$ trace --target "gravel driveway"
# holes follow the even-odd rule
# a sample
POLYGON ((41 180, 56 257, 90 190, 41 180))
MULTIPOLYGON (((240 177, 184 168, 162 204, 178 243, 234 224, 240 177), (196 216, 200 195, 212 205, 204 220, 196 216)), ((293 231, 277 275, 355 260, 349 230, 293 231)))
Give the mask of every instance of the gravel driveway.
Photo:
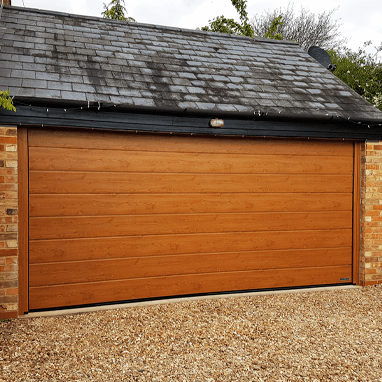
POLYGON ((204 381, 382 381, 382 287, 367 287, 354 289, 270 295, 261 295, 165 304, 54 317, 43 317, 0 322, 0 381, 204 381))

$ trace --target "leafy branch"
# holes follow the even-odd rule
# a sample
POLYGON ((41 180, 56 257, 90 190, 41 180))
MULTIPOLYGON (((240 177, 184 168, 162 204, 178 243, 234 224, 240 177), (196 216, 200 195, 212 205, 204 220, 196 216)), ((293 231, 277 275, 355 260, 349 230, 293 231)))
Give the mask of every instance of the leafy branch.
POLYGON ((12 98, 10 96, 10 92, 8 91, 0 91, 0 107, 5 108, 3 109, 10 110, 16 112, 16 108, 14 107, 12 98))
POLYGON ((265 34, 264 37, 267 38, 279 40, 283 40, 283 37, 281 33, 277 33, 278 29, 278 27, 283 25, 282 18, 281 14, 280 16, 274 18, 268 30, 265 34))
POLYGON ((127 14, 127 11, 124 5, 124 0, 113 0, 108 4, 110 5, 103 4, 105 10, 106 11, 102 12, 103 18, 113 19, 116 20, 129 21, 136 22, 135 18, 125 16, 125 11, 127 14))
POLYGON ((201 30, 211 32, 216 32, 246 36, 251 37, 255 37, 253 27, 250 25, 246 8, 247 7, 246 0, 231 0, 233 5, 239 14, 240 19, 241 23, 237 22, 233 19, 229 19, 223 16, 219 16, 209 21, 209 25, 201 28, 201 30))

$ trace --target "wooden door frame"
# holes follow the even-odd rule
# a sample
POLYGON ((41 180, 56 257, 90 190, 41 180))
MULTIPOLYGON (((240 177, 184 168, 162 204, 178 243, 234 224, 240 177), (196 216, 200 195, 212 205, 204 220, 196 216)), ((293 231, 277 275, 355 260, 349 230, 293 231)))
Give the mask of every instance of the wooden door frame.
POLYGON ((18 127, 17 132, 18 158, 18 206, 19 228, 19 302, 19 315, 23 315, 29 311, 29 272, 29 265, 29 173, 28 138, 28 132, 27 128, 18 127))
POLYGON ((353 238, 352 242, 353 246, 353 284, 360 285, 360 218, 360 184, 361 162, 361 142, 359 141, 354 142, 353 175, 353 233, 352 231, 353 238))
MULTIPOLYGON (((28 130, 25 126, 17 128, 18 158, 18 174, 19 222, 19 315, 23 315, 28 312, 29 308, 29 211, 29 166, 28 143, 28 130)), ((360 227, 360 180, 361 148, 361 142, 357 141, 354 145, 353 170, 353 222, 352 243, 353 247, 352 251, 353 257, 353 284, 360 285, 359 275, 360 227)))

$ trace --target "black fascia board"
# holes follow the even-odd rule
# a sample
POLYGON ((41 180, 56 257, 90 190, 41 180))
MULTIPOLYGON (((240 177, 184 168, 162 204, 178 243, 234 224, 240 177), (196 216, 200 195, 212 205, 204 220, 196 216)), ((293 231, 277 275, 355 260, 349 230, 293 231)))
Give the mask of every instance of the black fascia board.
POLYGON ((52 109, 75 110, 82 110, 86 109, 93 110, 112 111, 122 113, 134 113, 164 115, 176 115, 202 117, 216 115, 216 118, 231 118, 240 120, 245 119, 249 120, 264 119, 285 121, 320 122, 326 122, 330 121, 336 124, 341 124, 345 123, 367 125, 376 125, 382 128, 382 112, 380 119, 364 118, 361 117, 356 120, 352 120, 339 116, 335 113, 323 112, 315 114, 309 114, 306 112, 290 112, 283 110, 279 112, 269 111, 255 106, 251 112, 226 111, 218 110, 186 109, 167 107, 162 105, 158 108, 130 105, 118 105, 95 102, 62 100, 39 98, 16 97, 15 101, 15 105, 26 105, 52 109))
POLYGON ((382 129, 379 125, 370 125, 339 120, 306 118, 288 118, 280 116, 258 115, 232 116, 217 112, 213 112, 196 114, 163 112, 155 114, 138 110, 134 112, 121 112, 112 106, 108 107, 93 105, 77 107, 70 105, 66 108, 31 106, 23 106, 17 105, 17 112, 0 109, 0 123, 21 126, 36 126, 77 128, 140 132, 173 133, 226 136, 277 137, 293 137, 326 138, 368 140, 382 140, 382 129), (224 118, 224 128, 211 128, 209 122, 215 118, 224 118))

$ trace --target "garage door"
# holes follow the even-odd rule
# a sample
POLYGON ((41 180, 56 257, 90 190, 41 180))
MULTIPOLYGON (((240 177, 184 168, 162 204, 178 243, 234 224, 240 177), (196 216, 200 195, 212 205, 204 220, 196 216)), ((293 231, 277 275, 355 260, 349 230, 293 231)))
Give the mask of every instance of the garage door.
POLYGON ((153 135, 91 131, 69 131, 29 130, 29 309, 41 309, 137 299, 226 291, 352 282, 352 232, 353 144, 346 142, 195 137, 191 136, 153 135))

